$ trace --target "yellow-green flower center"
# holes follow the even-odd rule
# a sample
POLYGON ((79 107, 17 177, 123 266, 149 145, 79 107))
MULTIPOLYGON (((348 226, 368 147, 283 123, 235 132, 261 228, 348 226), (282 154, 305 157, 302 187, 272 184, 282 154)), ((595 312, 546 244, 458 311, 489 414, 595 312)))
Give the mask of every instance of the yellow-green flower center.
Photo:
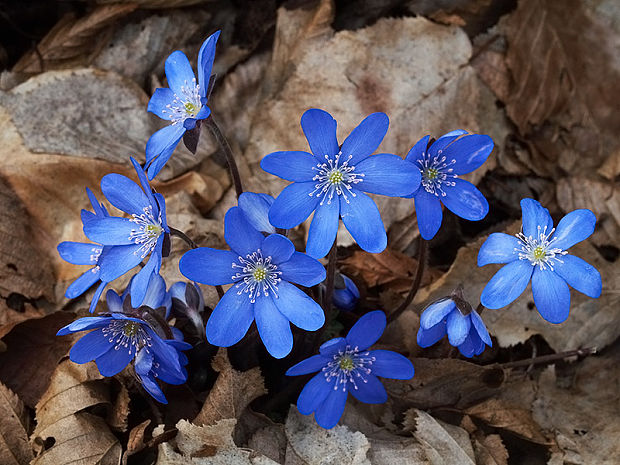
POLYGON ((145 227, 144 231, 147 237, 158 237, 161 233, 163 229, 159 226, 154 224, 150 224, 145 227))
POLYGON ((545 258, 546 254, 546 253, 545 249, 541 246, 539 246, 534 249, 532 254, 535 260, 539 260, 545 258))
POLYGON ((123 328, 123 332, 127 337, 131 337, 136 335, 138 332, 139 328, 139 324, 138 324, 134 322, 127 322, 123 328))
POLYGON ((328 178, 330 183, 333 184, 339 184, 343 182, 344 176, 341 170, 335 170, 330 173, 328 178))
POLYGON ((429 180, 433 180, 437 178, 439 174, 439 170, 438 170, 434 168, 428 168, 426 172, 426 178, 429 180))
POLYGON ((340 359, 339 363, 339 367, 343 370, 348 372, 353 370, 355 367, 355 365, 352 358, 348 356, 344 356, 340 359))
POLYGON ((262 282, 267 277, 267 273, 264 267, 263 267, 258 266, 253 272, 253 276, 256 282, 262 282))
POLYGON ((198 111, 198 107, 194 103, 188 102, 187 101, 184 105, 184 107, 188 115, 193 116, 195 116, 196 115, 198 111))

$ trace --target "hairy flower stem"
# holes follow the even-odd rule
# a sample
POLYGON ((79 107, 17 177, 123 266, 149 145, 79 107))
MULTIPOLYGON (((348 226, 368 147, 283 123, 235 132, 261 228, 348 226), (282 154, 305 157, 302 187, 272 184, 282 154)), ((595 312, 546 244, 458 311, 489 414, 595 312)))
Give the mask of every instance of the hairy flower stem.
POLYGON ((428 241, 424 240, 420 235, 418 246, 418 254, 417 258, 418 262, 416 272, 412 286, 407 296, 401 305, 388 315, 387 320, 388 324, 395 320, 404 312, 414 299, 420 286, 427 260, 428 245, 428 241))
POLYGON ((328 261, 326 279, 326 289, 323 300, 322 304, 326 315, 326 321, 332 307, 332 301, 334 289, 335 280, 335 276, 337 257, 337 237, 336 237, 328 255, 328 261))
POLYGON ((511 362, 500 364, 503 369, 528 366, 538 364, 543 364, 555 362, 569 357, 578 356, 582 357, 594 354, 597 352, 597 348, 586 348, 582 349, 579 349, 547 355, 511 362))
POLYGON ((209 128, 220 146, 224 152, 229 168, 231 175, 231 177, 235 187, 237 198, 244 192, 241 181, 241 179, 238 168, 233 155, 230 145, 211 115, 203 122, 205 123, 209 128))
POLYGON ((485 308, 483 304, 481 303, 480 302, 476 309, 476 311, 478 314, 479 315, 482 313, 485 308))

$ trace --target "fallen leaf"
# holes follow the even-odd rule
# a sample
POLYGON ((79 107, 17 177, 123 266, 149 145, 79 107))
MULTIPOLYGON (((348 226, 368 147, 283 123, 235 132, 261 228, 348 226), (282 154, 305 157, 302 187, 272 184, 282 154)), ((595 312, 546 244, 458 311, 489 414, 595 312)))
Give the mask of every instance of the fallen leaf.
POLYGON ((220 349, 212 362, 213 369, 219 373, 216 381, 199 413, 192 422, 197 425, 212 425, 222 419, 238 419, 242 412, 253 400, 267 392, 264 385, 262 376, 258 367, 242 372, 234 370, 228 360, 225 349, 220 349))
POLYGON ((475 439, 473 443, 476 459, 476 463, 479 465, 508 465, 508 460, 509 456, 500 436, 497 434, 489 434, 491 435, 481 437, 480 439, 475 439))
POLYGON ((84 17, 77 18, 70 13, 62 17, 59 21, 38 44, 35 50, 23 56, 13 67, 13 72, 38 73, 53 69, 72 68, 89 64, 91 56, 106 45, 108 38, 104 32, 119 19, 136 9, 137 5, 133 3, 126 3, 101 6, 97 6, 84 17))
POLYGON ((135 426, 130 430, 127 445, 127 449, 123 457, 125 459, 129 456, 141 451, 146 447, 145 440, 145 434, 146 430, 152 421, 148 419, 135 426))
POLYGON ((3 419, 0 423, 0 463, 8 465, 18 465, 30 462, 34 457, 32 449, 28 441, 28 432, 30 419, 19 397, 8 388, 4 384, 0 383, 0 417, 3 419))
POLYGON ((122 432, 126 432, 128 428, 128 423, 130 411, 129 405, 131 400, 127 389, 124 384, 120 384, 120 390, 108 412, 106 421, 113 430, 122 432))

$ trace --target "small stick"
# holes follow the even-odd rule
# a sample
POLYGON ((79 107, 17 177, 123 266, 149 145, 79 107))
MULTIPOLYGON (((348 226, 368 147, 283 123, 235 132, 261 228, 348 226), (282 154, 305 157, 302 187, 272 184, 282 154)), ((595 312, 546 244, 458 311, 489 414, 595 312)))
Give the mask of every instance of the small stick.
POLYGON ((241 179, 237 165, 230 145, 211 115, 205 120, 205 123, 209 128, 220 146, 224 152, 229 168, 232 180, 235 187, 237 198, 244 192, 241 181, 241 179))
POLYGON ((500 367, 505 368, 513 368, 527 366, 537 364, 541 364, 550 363, 574 356, 586 356, 594 354, 597 352, 597 348, 586 348, 582 349, 579 349, 547 355, 535 357, 517 361, 500 364, 500 367))

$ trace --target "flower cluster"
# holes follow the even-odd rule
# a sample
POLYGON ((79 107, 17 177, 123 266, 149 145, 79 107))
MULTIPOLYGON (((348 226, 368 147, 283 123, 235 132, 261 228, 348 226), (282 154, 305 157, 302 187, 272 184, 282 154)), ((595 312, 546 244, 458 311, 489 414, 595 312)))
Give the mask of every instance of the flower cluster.
MULTIPOLYGON (((118 174, 108 174, 101 179, 101 191, 107 202, 123 212, 116 217, 87 189, 92 211, 82 210, 83 232, 91 242, 62 242, 58 247, 59 256, 71 263, 90 267, 67 288, 66 298, 76 298, 97 284, 89 309, 92 314, 106 286, 141 265, 121 295, 110 289, 106 295, 107 311, 96 316, 81 318, 59 330, 58 336, 89 330, 71 349, 70 359, 77 363, 94 362, 103 376, 114 376, 126 368, 155 400, 167 402, 160 383, 181 384, 187 380, 189 361, 184 352, 192 348, 185 340, 227 348, 256 333, 272 358, 301 358, 320 351, 285 371, 288 376, 317 373, 300 392, 296 406, 302 414, 313 414, 317 423, 326 429, 335 426, 341 418, 349 392, 360 402, 383 403, 388 397, 379 377, 406 380, 414 376, 412 361, 393 351, 369 349, 383 333, 388 320, 381 309, 360 315, 367 306, 353 280, 336 271, 336 239, 341 222, 364 251, 377 254, 387 247, 387 235, 378 207, 369 194, 413 199, 421 239, 420 258, 442 225, 443 206, 459 217, 474 222, 485 218, 490 206, 480 190, 461 177, 483 166, 495 146, 490 136, 455 130, 434 140, 428 135, 417 141, 405 157, 394 153, 377 153, 389 129, 388 115, 378 112, 366 116, 340 144, 337 137, 337 121, 326 111, 311 107, 301 117, 301 127, 310 149, 270 152, 259 162, 263 170, 291 182, 275 198, 265 193, 243 192, 234 159, 207 105, 213 82, 212 70, 219 31, 206 38, 198 54, 196 75, 184 53, 176 50, 164 62, 168 87, 155 90, 147 110, 170 122, 147 141, 144 167, 130 157, 139 182, 118 174), (149 185, 167 163, 181 139, 194 152, 202 126, 209 127, 225 150, 238 199, 224 217, 224 238, 230 250, 196 246, 183 232, 168 226, 165 199, 149 185), (160 273, 163 259, 169 255, 171 234, 184 239, 191 248, 179 258, 179 271, 192 282, 177 282, 169 288, 160 273), (287 238, 288 232, 311 217, 304 254, 287 238), (216 287, 221 299, 206 303, 197 283, 216 287), (346 335, 326 341, 324 335, 337 333, 357 319, 346 335), (329 273, 319 260, 329 254, 329 273)), ((479 250, 478 265, 505 264, 483 289, 477 311, 458 292, 429 304, 421 315, 417 341, 420 347, 429 347, 447 335, 449 343, 468 358, 480 355, 493 342, 480 315, 483 308, 498 309, 515 301, 531 280, 535 304, 544 319, 557 324, 568 318, 570 303, 569 285, 591 297, 599 297, 603 283, 597 269, 566 251, 592 234, 596 220, 591 210, 576 210, 565 216, 554 230, 550 213, 535 200, 523 199, 523 230, 515 236, 493 232, 479 250)), ((425 260, 420 259, 412 291, 391 319, 411 303, 421 279, 425 260)), ((285 369, 280 370, 281 379, 267 385, 281 386, 285 369)), ((300 246, 299 234, 290 235, 300 246)))

